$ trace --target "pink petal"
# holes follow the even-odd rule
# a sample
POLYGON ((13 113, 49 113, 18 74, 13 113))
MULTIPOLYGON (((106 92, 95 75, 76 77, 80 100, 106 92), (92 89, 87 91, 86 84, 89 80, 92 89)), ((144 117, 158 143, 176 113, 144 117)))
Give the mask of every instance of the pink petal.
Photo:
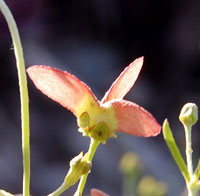
POLYGON ((120 131, 133 135, 137 136, 146 137, 155 136, 159 134, 161 130, 161 127, 150 113, 143 108, 136 104, 132 102, 124 100, 114 100, 106 103, 110 105, 114 108, 115 112, 115 117, 116 115, 118 125, 117 126, 117 130, 120 131))
POLYGON ((95 105, 99 105, 96 98, 88 86, 73 75, 69 73, 56 69, 47 66, 39 65, 35 65, 27 69, 27 71, 30 77, 38 89, 43 93, 53 100, 57 102, 74 113, 76 115, 74 116, 79 116, 83 111, 85 108, 90 107, 95 105))
POLYGON ((109 195, 97 189, 92 189, 91 191, 91 195, 94 196, 109 196, 109 195))
POLYGON ((119 76, 113 83, 110 88, 106 93, 104 97, 101 102, 104 103, 110 100, 115 99, 123 99, 123 98, 128 92, 132 87, 137 79, 143 64, 143 57, 140 57, 134 61, 127 67, 124 70, 119 76))

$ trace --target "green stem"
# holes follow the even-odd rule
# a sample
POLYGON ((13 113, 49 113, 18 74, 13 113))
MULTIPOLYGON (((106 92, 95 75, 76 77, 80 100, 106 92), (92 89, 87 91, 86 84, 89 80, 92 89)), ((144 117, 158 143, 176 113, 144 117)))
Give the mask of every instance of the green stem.
POLYGON ((188 126, 184 125, 185 132, 186 144, 186 156, 188 171, 191 177, 193 176, 193 171, 192 156, 192 148, 191 133, 191 126, 188 126))
POLYGON ((6 20, 9 28, 14 46, 14 50, 15 54, 18 73, 19 83, 20 94, 21 106, 21 115, 22 137, 22 142, 23 164, 24 169, 23 180, 23 196, 29 196, 30 194, 30 144, 29 137, 30 133, 29 126, 29 114, 28 95, 27 80, 26 76, 25 65, 24 61, 22 45, 20 39, 19 33, 14 19, 9 9, 3 0, 0 0, 0 9, 6 20))
POLYGON ((192 154, 192 146, 191 133, 191 129, 192 127, 185 124, 184 125, 185 132, 186 146, 186 154, 187 166, 190 177, 190 183, 186 186, 188 186, 188 196, 196 196, 196 191, 197 193, 196 186, 193 185, 195 178, 194 174, 193 176, 193 171, 192 154))
MULTIPOLYGON (((100 143, 100 141, 93 139, 91 139, 90 148, 89 146, 88 155, 88 160, 86 160, 92 163, 93 158, 96 151, 100 143)), ((76 192, 75 195, 82 195, 82 193, 84 189, 88 175, 89 174, 86 174, 82 176, 80 181, 76 192)))
POLYGON ((59 196, 61 194, 70 187, 70 185, 68 181, 64 181, 63 183, 57 190, 47 196, 59 196))

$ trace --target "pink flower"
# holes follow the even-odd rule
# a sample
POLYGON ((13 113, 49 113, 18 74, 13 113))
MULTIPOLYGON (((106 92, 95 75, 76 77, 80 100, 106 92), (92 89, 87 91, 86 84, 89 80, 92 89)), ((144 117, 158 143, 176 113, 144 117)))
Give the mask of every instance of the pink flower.
POLYGON ((101 101, 98 101, 90 88, 76 77, 67 72, 61 71, 57 69, 42 65, 31 66, 27 71, 30 77, 36 86, 40 91, 72 112, 76 116, 78 121, 79 131, 86 135, 104 142, 111 137, 116 137, 115 132, 120 131, 137 136, 146 137, 155 136, 159 134, 161 130, 160 126, 151 114, 140 106, 132 102, 123 99, 124 97, 133 86, 138 76, 143 64, 143 56, 134 61, 127 67, 113 83, 101 101))
POLYGON ((109 195, 97 189, 91 189, 91 195, 94 196, 109 196, 109 195))

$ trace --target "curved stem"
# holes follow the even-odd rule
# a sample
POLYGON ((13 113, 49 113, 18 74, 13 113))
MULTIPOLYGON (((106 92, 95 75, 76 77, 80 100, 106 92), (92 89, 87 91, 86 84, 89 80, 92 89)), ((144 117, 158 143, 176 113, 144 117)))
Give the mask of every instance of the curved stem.
POLYGON ((64 181, 62 185, 55 191, 52 193, 46 196, 59 196, 61 194, 70 187, 70 186, 69 182, 64 181))
POLYGON ((14 46, 14 50, 17 64, 17 68, 19 81, 20 94, 21 102, 21 116, 22 136, 22 143, 23 163, 24 170, 23 179, 23 196, 29 196, 30 194, 30 144, 29 137, 30 133, 29 128, 29 113, 28 96, 27 81, 23 53, 21 41, 20 39, 18 30, 14 19, 9 9, 3 0, 0 0, 0 9, 6 20, 9 28, 14 46))
MULTIPOLYGON (((90 148, 89 146, 88 155, 88 160, 86 161, 92 162, 94 155, 100 143, 101 142, 93 139, 91 139, 90 148)), ((76 192, 75 195, 82 195, 82 193, 84 189, 88 175, 89 174, 86 174, 82 176, 80 181, 76 192)))

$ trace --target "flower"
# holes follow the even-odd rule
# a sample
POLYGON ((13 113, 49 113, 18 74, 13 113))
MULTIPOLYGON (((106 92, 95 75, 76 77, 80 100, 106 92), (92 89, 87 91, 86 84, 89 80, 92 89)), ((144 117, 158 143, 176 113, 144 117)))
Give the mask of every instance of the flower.
POLYGON ((92 196, 109 196, 109 195, 97 189, 91 189, 91 191, 90 191, 92 196))
POLYGON ((161 130, 160 126, 151 114, 140 106, 132 102, 123 99, 124 97, 133 86, 139 74, 143 64, 143 56, 134 61, 127 67, 125 69, 114 82, 101 101, 99 102, 89 87, 72 74, 50 67, 42 65, 37 65, 29 67, 27 71, 34 84, 40 91, 72 112, 77 118, 77 122, 79 127, 79 131, 83 133, 83 135, 102 141, 104 143, 109 137, 116 137, 115 131, 120 131, 137 136, 146 137, 155 136, 159 134, 161 130))

